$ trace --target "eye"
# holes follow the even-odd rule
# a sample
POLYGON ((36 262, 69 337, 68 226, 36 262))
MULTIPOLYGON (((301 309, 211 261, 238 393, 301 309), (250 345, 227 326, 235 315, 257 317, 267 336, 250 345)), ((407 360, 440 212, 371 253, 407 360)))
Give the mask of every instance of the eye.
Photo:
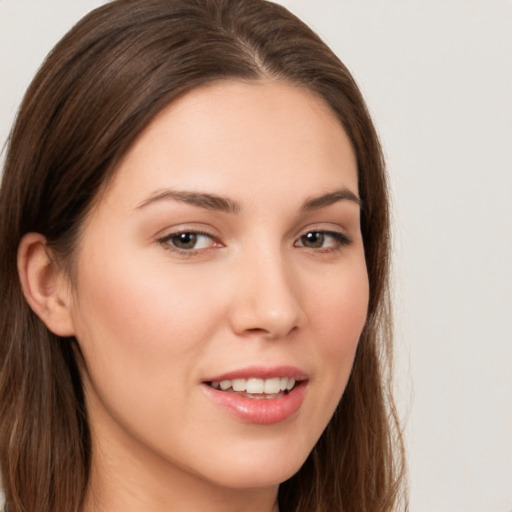
POLYGON ((174 249, 180 251, 195 251, 209 248, 215 246, 216 242, 213 237, 205 233, 190 231, 184 231, 182 232, 173 233, 159 240, 162 245, 166 246, 170 249, 174 249))
POLYGON ((351 242, 349 238, 341 232, 329 231, 309 231, 299 238, 295 245, 300 247, 304 247, 312 249, 335 250, 347 245, 351 242))

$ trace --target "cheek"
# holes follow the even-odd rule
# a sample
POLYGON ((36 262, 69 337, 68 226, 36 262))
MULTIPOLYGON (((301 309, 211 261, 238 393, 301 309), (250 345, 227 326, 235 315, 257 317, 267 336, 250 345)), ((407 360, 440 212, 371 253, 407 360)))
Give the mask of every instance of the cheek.
MULTIPOLYGON (((114 264, 95 265, 100 261, 90 259, 80 275, 84 286, 79 288, 79 307, 76 311, 77 337, 85 359, 86 371, 84 376, 91 419, 96 428, 104 432, 113 432, 123 440, 126 431, 158 452, 179 453, 181 449, 173 444, 172 439, 179 439, 182 425, 196 425, 194 408, 187 405, 197 402, 197 366, 204 356, 212 331, 216 328, 220 313, 212 308, 211 287, 207 279, 191 279, 190 273, 176 272, 171 276, 167 260, 161 265, 143 265, 136 259, 125 259, 118 254, 114 264)), ((189 452, 193 448, 185 444, 189 452)))
POLYGON ((311 300, 309 309, 310 313, 309 318, 314 330, 320 334, 321 344, 324 349, 333 354, 343 354, 346 349, 350 350, 353 345, 357 345, 358 340, 366 320, 369 296, 369 287, 366 267, 363 260, 358 261, 344 269, 341 278, 337 276, 327 276, 315 294, 310 294, 311 300))
POLYGON ((204 279, 192 279, 181 271, 169 276, 168 265, 151 265, 118 255, 101 266, 94 258, 88 259, 80 275, 83 286, 78 283, 79 299, 75 313, 78 339, 88 365, 89 372, 102 379, 108 376, 110 387, 115 381, 134 384, 144 378, 154 386, 169 386, 169 382, 187 375, 187 361, 195 358, 202 350, 216 314, 212 307, 208 281, 204 279), (158 382, 159 376, 165 376, 165 380, 158 382))
POLYGON ((369 296, 369 290, 367 272, 363 261, 350 267, 349 271, 345 272, 343 280, 337 279, 326 280, 320 292, 312 296, 310 320, 311 331, 315 333, 317 362, 319 367, 323 369, 321 376, 323 391, 318 394, 321 398, 318 404, 319 410, 324 410, 328 416, 332 414, 343 393, 351 371, 359 339, 366 321, 369 296))

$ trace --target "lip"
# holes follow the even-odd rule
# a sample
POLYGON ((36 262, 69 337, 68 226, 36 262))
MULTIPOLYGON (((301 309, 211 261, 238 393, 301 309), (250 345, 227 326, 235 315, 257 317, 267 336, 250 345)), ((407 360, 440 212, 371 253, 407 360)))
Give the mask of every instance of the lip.
POLYGON ((307 380, 308 376, 307 373, 294 366, 283 365, 270 367, 258 366, 253 366, 235 370, 222 374, 203 379, 203 382, 208 382, 226 380, 240 379, 257 378, 266 379, 278 377, 282 377, 293 378, 297 381, 302 381, 307 380))
POLYGON ((261 425, 268 425, 280 423, 289 419, 297 413, 304 399, 308 382, 306 373, 298 368, 290 366, 280 366, 276 367, 250 367, 232 371, 203 380, 201 387, 209 399, 226 411, 246 423, 261 425), (207 384, 212 381, 231 380, 239 378, 252 378, 250 377, 265 379, 276 377, 284 377, 293 378, 297 381, 295 387, 289 392, 282 396, 275 398, 265 398, 259 399, 251 398, 235 393, 216 390, 207 384))

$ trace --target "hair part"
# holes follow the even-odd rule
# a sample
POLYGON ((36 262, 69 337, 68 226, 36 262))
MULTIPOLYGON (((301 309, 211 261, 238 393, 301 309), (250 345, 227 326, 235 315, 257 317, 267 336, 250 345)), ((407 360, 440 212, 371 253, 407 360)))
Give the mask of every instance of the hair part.
POLYGON ((76 340, 53 335, 29 307, 23 295, 16 267, 17 248, 23 235, 32 231, 44 234, 50 248, 72 277, 74 253, 85 219, 124 154, 156 114, 181 95, 197 87, 221 80, 281 80, 313 92, 334 112, 351 140, 358 162, 359 194, 363 202, 361 225, 370 285, 368 318, 360 340, 351 377, 336 412, 307 461, 297 474, 279 487, 279 503, 281 512, 318 512, 327 510, 388 512, 397 510, 404 471, 403 445, 390 388, 391 348, 391 320, 389 300, 390 229, 385 169, 378 138, 358 88, 347 69, 315 33, 284 8, 263 0, 118 0, 96 9, 80 21, 52 50, 27 91, 10 136, 0 196, 0 329, 0 465, 9 512, 43 512, 80 511, 87 491, 91 459, 91 441, 77 359, 80 355, 76 340))

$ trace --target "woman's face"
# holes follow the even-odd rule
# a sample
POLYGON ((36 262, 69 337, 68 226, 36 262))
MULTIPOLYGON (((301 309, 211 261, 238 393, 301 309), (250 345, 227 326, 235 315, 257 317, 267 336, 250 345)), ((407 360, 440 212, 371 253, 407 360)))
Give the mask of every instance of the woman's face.
POLYGON ((199 88, 180 98, 157 116, 124 157, 115 176, 87 220, 79 243, 71 313, 75 333, 84 358, 83 378, 95 449, 106 462, 117 460, 124 469, 152 471, 230 488, 275 486, 297 472, 331 418, 345 388, 367 312, 368 280, 360 228, 356 160, 346 134, 324 103, 305 90, 278 82, 248 84, 225 82, 199 88))

